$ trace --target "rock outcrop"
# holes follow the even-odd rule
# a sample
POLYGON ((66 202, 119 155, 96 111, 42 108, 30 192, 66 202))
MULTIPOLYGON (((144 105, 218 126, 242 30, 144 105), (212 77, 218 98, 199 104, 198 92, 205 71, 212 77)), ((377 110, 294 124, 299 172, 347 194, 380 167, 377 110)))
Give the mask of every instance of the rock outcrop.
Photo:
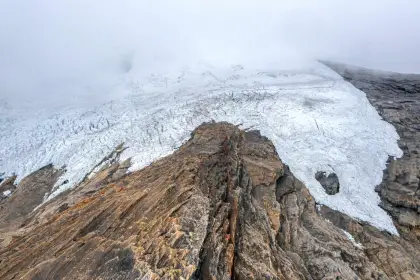
POLYGON ((340 188, 338 176, 334 173, 329 173, 331 174, 326 175, 326 172, 320 171, 319 171, 315 174, 315 178, 321 185, 325 190, 326 193, 330 195, 334 195, 338 193, 340 188))
MULTIPOLYGON (((57 170, 51 165, 47 165, 23 179, 17 186, 14 186, 12 182, 14 182, 16 178, 15 176, 9 179, 9 186, 17 190, 12 193, 12 195, 0 205, 0 229, 9 228, 10 225, 14 230, 18 224, 39 205, 43 202, 46 193, 50 192, 57 180, 62 174, 64 170, 57 170)), ((7 179, 4 183, 7 183, 7 179)))
POLYGON ((139 171, 122 176, 113 176, 122 168, 117 162, 100 169, 83 181, 76 189, 68 191, 39 207, 32 213, 26 215, 25 223, 18 229, 7 233, 10 237, 0 250, 0 279, 259 279, 420 279, 420 246, 418 242, 390 235, 326 207, 318 207, 307 189, 280 160, 272 143, 257 131, 244 131, 233 125, 225 123, 205 123, 192 132, 192 138, 172 154, 139 171))
POLYGON ((16 189, 15 181, 16 179, 16 175, 6 178, 0 178, 0 204, 2 204, 8 196, 9 197, 16 189))
POLYGON ((392 124, 397 130, 400 137, 399 146, 404 152, 402 158, 396 159, 390 158, 382 182, 376 189, 382 200, 380 206, 389 212, 401 234, 409 238, 420 240, 420 75, 410 74, 403 74, 371 70, 363 68, 328 62, 323 62, 357 88, 365 92, 369 100, 384 120, 392 124))

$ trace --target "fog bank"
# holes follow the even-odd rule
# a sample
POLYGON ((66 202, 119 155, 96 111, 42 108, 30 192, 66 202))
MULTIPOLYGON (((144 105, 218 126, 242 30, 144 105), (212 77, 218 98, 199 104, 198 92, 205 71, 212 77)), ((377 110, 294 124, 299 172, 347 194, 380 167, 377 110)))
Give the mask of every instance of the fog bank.
POLYGON ((301 61, 309 59, 328 59, 373 68, 402 72, 420 72, 420 57, 418 49, 420 42, 420 2, 407 0, 403 1, 380 0, 362 1, 305 0, 291 1, 194 1, 190 0, 170 1, 145 1, 75 0, 69 1, 25 0, 19 1, 3 0, 0 5, 0 98, 10 98, 18 100, 24 97, 28 100, 47 98, 53 101, 59 101, 63 98, 97 98, 89 93, 89 85, 104 87, 104 95, 115 74, 123 74, 134 67, 139 74, 145 74, 170 71, 187 64, 204 61, 217 65, 245 64, 257 67, 271 63, 281 68, 292 67, 301 61))

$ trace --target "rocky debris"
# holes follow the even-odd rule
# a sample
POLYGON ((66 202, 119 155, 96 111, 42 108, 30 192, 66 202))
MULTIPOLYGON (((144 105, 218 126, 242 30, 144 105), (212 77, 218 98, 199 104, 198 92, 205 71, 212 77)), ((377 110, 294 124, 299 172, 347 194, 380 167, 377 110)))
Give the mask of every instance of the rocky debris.
POLYGON ((400 137, 399 144, 404 153, 402 158, 396 159, 390 158, 387 165, 382 182, 376 189, 381 198, 380 206, 389 212, 401 234, 420 240, 420 75, 412 74, 404 74, 371 70, 352 66, 328 62, 323 62, 357 88, 365 92, 369 100, 384 120, 392 124, 396 129, 400 137))
POLYGON ((339 191, 339 186, 340 188, 338 176, 334 173, 329 173, 331 174, 326 175, 326 172, 322 171, 318 171, 315 175, 315 178, 321 185, 325 190, 327 194, 332 195, 336 195, 339 191))
POLYGON ((418 243, 390 235, 326 207, 317 208, 308 190, 280 160, 271 141, 255 131, 245 132, 228 123, 205 123, 192 132, 192 138, 172 154, 137 172, 125 175, 117 180, 111 179, 118 167, 111 165, 88 178, 74 190, 68 191, 37 208, 28 223, 17 231, 10 231, 8 241, 0 251, 0 279, 258 279, 420 279, 420 247, 418 243))

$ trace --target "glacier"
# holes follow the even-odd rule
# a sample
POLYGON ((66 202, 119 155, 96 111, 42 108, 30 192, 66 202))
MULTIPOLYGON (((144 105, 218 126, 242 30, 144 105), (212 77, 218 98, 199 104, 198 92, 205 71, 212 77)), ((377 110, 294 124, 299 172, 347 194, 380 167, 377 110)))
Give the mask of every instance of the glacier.
POLYGON ((150 74, 138 73, 133 68, 127 73, 117 73, 103 85, 84 85, 97 94, 107 93, 111 99, 93 106, 62 106, 51 111, 28 104, 17 104, 3 99, 0 103, 0 172, 6 175, 18 174, 18 180, 41 167, 51 163, 58 167, 66 166, 66 172, 57 183, 57 188, 49 197, 50 199, 66 189, 76 186, 100 160, 122 143, 128 148, 121 154, 121 160, 131 158, 133 164, 130 171, 135 171, 172 152, 188 139, 192 130, 204 121, 227 121, 245 128, 258 129, 273 142, 282 161, 289 165, 292 172, 308 187, 318 204, 323 204, 394 234, 398 234, 389 215, 377 205, 381 201, 373 188, 381 182, 388 156, 399 157, 403 154, 396 143, 399 138, 394 127, 382 120, 367 99, 365 93, 355 88, 330 69, 315 61, 295 68, 283 69, 280 64, 261 67, 249 67, 245 64, 220 67, 202 62, 182 67, 174 71, 150 74), (315 173, 320 170, 337 173, 340 183, 340 193, 328 196, 315 178, 315 173))

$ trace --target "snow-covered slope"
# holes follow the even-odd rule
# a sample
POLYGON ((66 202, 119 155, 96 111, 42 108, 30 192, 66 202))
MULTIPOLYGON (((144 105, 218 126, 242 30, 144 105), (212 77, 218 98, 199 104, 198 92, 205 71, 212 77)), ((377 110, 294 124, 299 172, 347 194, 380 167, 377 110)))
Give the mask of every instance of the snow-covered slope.
MULTIPOLYGON (((402 156, 397 144, 398 135, 393 127, 382 120, 366 98, 365 94, 346 82, 338 75, 319 63, 314 62, 296 70, 281 70, 274 67, 254 69, 239 65, 218 68, 204 63, 184 68, 172 74, 156 74, 141 78, 132 71, 118 76, 106 91, 115 99, 91 108, 83 107, 62 107, 54 112, 37 110, 38 114, 30 113, 26 107, 19 108, 4 101, 0 107, 0 171, 9 174, 15 172, 20 178, 45 165, 51 163, 59 167, 66 165, 68 170, 58 183, 60 187, 52 196, 76 184, 106 155, 122 142, 128 147, 122 155, 122 160, 132 157, 132 170, 136 170, 171 152, 187 139, 194 128, 205 120, 226 121, 259 130, 273 141, 282 160, 291 167, 292 172, 306 184, 318 202, 370 223, 375 226, 396 233, 390 217, 378 206, 379 200, 374 188, 381 180, 388 156, 402 156), (313 175, 320 170, 337 173, 340 181, 340 192, 333 196, 328 196, 313 175)), ((103 87, 89 89, 99 92, 103 87)))

